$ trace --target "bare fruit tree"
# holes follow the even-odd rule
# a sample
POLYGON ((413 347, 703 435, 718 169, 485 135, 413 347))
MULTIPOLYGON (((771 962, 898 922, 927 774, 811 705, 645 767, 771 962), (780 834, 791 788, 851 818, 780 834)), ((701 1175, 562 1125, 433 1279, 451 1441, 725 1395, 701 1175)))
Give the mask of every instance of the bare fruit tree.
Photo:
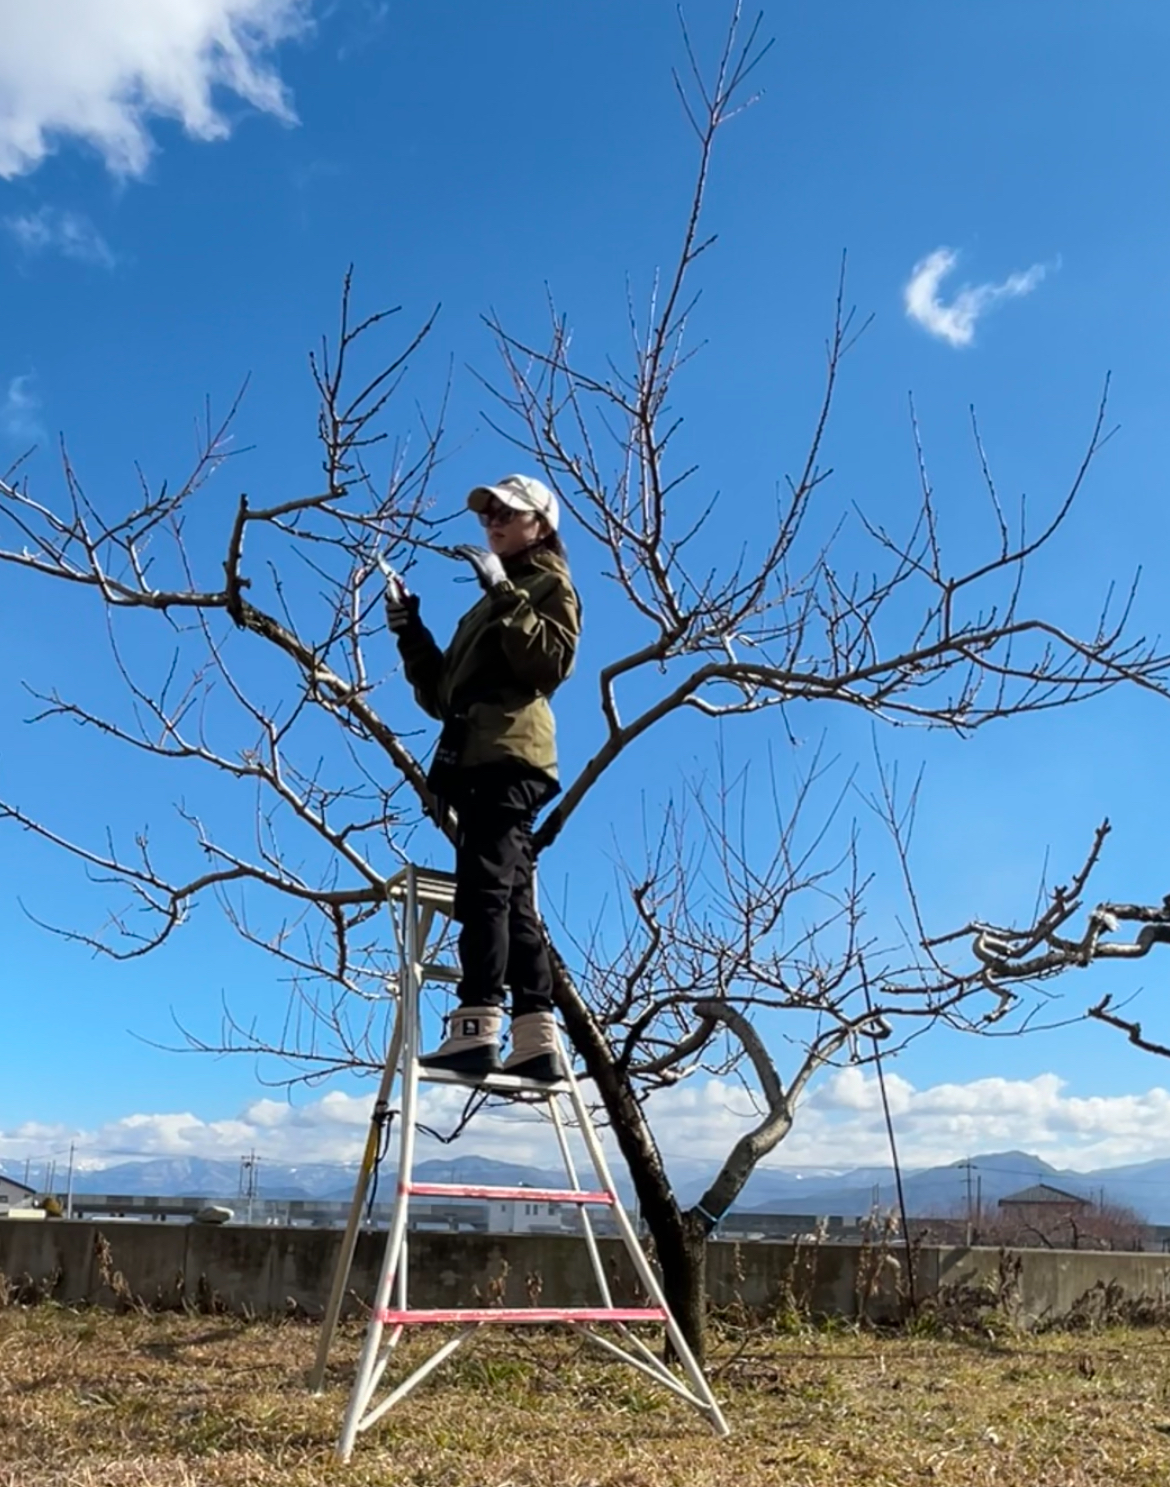
MULTIPOLYGON (((1088 884, 1099 863, 1111 826, 1106 820, 1097 829, 1087 858, 1069 884, 1054 887, 1044 908, 1029 925, 999 925, 975 920, 944 936, 923 939, 928 948, 961 942, 969 944, 984 984, 998 988, 1007 996, 1015 995, 1009 988, 1021 984, 1036 986, 1059 979, 1069 972, 1089 969, 1103 963, 1130 962, 1145 958, 1156 945, 1170 945, 1170 893, 1155 905, 1107 900, 1086 908, 1088 884)), ((1115 993, 1107 993, 1085 1010, 1085 1016, 1125 1033, 1130 1043, 1145 1052, 1170 1059, 1170 1044, 1147 1037, 1140 1020, 1122 1015, 1124 1004, 1116 1004, 1115 993)))
MULTIPOLYGON (((0 814, 68 851, 130 893, 99 935, 66 930, 112 956, 143 956, 178 932, 200 900, 217 900, 242 936, 280 958, 296 978, 283 1028, 258 1028, 238 1014, 209 1045, 291 1058, 293 1079, 382 1064, 391 955, 384 928, 385 883, 407 857, 437 844, 405 692, 393 678, 376 573, 379 554, 401 569, 443 561, 433 497, 444 451, 442 409, 414 445, 385 440, 403 376, 434 325, 430 320, 376 371, 360 371, 367 348, 389 330, 383 315, 354 320, 347 281, 338 336, 311 360, 320 402, 321 478, 275 503, 219 502, 234 416, 206 423, 194 471, 179 485, 143 486, 130 502, 91 498, 67 454, 60 502, 43 499, 19 469, 0 484, 4 562, 45 581, 88 591, 105 618, 129 705, 109 712, 50 688, 40 714, 77 722, 124 746, 257 797, 248 832, 222 828, 184 804, 194 863, 184 872, 160 862, 143 832, 129 850, 74 841, 65 827, 7 803, 0 814), (170 643, 165 656, 142 662, 126 639, 125 617, 146 611, 170 643), (277 904, 275 931, 256 913, 259 901, 277 904)), ((547 342, 530 346, 493 322, 502 370, 489 383, 502 430, 554 487, 601 563, 596 602, 622 618, 611 632, 628 639, 599 669, 596 747, 537 829, 537 848, 554 856, 619 759, 657 788, 663 773, 654 742, 672 722, 740 728, 754 752, 784 747, 793 719, 812 704, 958 733, 1085 700, 1121 684, 1166 690, 1170 658, 1132 634, 1125 605, 1082 632, 1031 606, 1026 573, 1054 544, 1107 434, 1102 398, 1081 459, 1035 528, 1001 502, 975 426, 972 452, 987 495, 987 546, 952 561, 922 450, 905 530, 894 532, 833 497, 824 448, 842 364, 862 328, 848 309, 842 273, 808 446, 776 500, 736 500, 743 547, 729 555, 712 534, 718 500, 675 452, 697 266, 712 246, 703 211, 714 145, 724 126, 749 103, 748 82, 766 48, 735 12, 712 79, 706 82, 686 42, 690 78, 676 79, 695 138, 697 167, 677 257, 642 316, 631 314, 632 350, 593 372, 578 362, 566 320, 553 308, 547 342)), ((706 1240, 760 1162, 790 1131, 799 1100, 817 1073, 840 1059, 866 1060, 937 1021, 978 1028, 1022 1009, 1035 968, 951 967, 939 950, 888 952, 864 928, 867 877, 857 841, 812 762, 792 793, 758 771, 691 785, 646 833, 644 861, 625 863, 625 910, 593 928, 552 935, 556 1005, 625 1159, 681 1326, 701 1354, 706 1240), (655 1092, 705 1073, 739 1077, 757 1109, 695 1206, 679 1204, 652 1128, 655 1092), (759 852, 760 799, 772 814, 768 851, 759 852)))

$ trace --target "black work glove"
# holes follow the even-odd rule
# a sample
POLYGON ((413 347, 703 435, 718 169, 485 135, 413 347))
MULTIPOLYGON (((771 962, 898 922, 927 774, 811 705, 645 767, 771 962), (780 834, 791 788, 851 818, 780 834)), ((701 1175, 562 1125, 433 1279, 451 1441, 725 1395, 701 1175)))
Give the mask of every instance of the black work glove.
POLYGON ((378 562, 385 579, 385 603, 388 629, 395 634, 401 633, 417 618, 419 610, 419 598, 410 593, 402 579, 391 566, 379 557, 378 562))
POLYGON ((459 545, 451 550, 453 555, 466 561, 471 565, 482 588, 489 593, 507 581, 507 575, 500 558, 490 551, 470 545, 459 545))

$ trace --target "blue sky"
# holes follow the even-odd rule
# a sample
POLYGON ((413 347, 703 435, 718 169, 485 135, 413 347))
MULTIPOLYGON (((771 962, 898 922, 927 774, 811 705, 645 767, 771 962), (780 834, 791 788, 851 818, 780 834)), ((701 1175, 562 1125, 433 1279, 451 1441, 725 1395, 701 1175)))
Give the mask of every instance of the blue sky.
MULTIPOLYGON (((402 304, 404 326, 443 306, 409 393, 431 407, 452 367, 451 441, 439 509, 455 512, 468 485, 511 468, 515 458, 487 423, 476 373, 494 368, 488 311, 524 336, 540 334, 548 285, 593 364, 623 353, 626 284, 641 299, 675 248, 694 155, 669 74, 683 59, 674 8, 664 0, 401 4, 356 0, 119 0, 101 30, 76 2, 0 3, 0 290, 0 466, 35 442, 31 474, 43 498, 60 497, 53 443, 62 432, 91 495, 116 503, 132 489, 136 460, 153 480, 184 470, 205 396, 220 408, 251 377, 238 433, 249 449, 209 486, 200 517, 217 534, 239 488, 262 500, 304 491, 315 470, 307 351, 333 322, 341 275, 352 261, 362 307, 402 304)), ((730 541, 800 459, 815 404, 839 258, 848 249, 850 299, 875 321, 849 363, 829 441, 834 500, 895 523, 914 509, 915 473, 906 394, 913 391, 948 534, 960 545, 987 535, 967 418, 975 403, 1002 490, 1041 509, 1059 498, 1077 466, 1107 372, 1118 431, 1033 590, 1036 605, 1082 626, 1108 584, 1145 571, 1134 620, 1146 634, 1165 629, 1170 281, 1166 268, 1169 14, 1153 3, 828 4, 767 10, 760 102, 721 135, 706 219, 720 241, 702 265, 695 332, 706 343, 678 389, 702 489, 723 492, 718 531, 730 541), (919 266, 918 321, 906 314, 905 292, 919 266)), ((272 1019, 284 995, 264 958, 241 947, 208 905, 162 955, 117 967, 50 937, 24 914, 95 930, 114 899, 50 850, 9 829, 0 842, 5 1049, 0 1100, 0 1157, 43 1156, 78 1135, 89 1152, 262 1149, 352 1155, 368 1096, 347 1084, 292 1111, 265 1096, 250 1064, 165 1054, 172 1015, 213 1036, 221 1000, 272 1019)), ((932 923, 1026 912, 1046 853, 1059 879, 1106 814, 1116 823, 1097 891, 1151 902, 1164 894, 1168 812, 1160 789, 1167 704, 1116 694, 1081 708, 986 732, 971 741, 887 733, 881 747, 906 770, 927 766, 915 861, 932 923)), ((1014 1042, 940 1036, 915 1044, 899 1062, 911 1152, 925 1161, 1014 1144, 1086 1165, 1154 1156, 1170 1069, 1092 1027, 1014 1042)), ((27 727, 29 685, 119 706, 97 606, 5 568, 0 577, 8 662, 0 678, 0 794, 91 843, 148 826, 155 850, 183 861, 175 801, 230 822, 237 805, 220 791, 137 762, 62 723, 27 727)), ((546 863, 545 896, 583 918, 604 894, 615 825, 711 759, 711 738, 678 729, 618 772, 599 809, 546 863)), ((881 1159, 871 1082, 831 1078, 777 1160, 881 1159)), ((581 765, 600 736, 591 673, 619 640, 608 594, 570 530, 590 622, 580 672, 558 703, 566 765, 581 765)), ((680 1095, 662 1117, 667 1151, 719 1150, 735 1124, 736 1094, 717 1086, 680 1095)), ((833 715, 807 719, 801 737, 816 742, 872 783, 869 723, 833 715)), ((1140 1014, 1169 1031, 1161 964, 1121 978, 1095 973, 1092 993, 1144 987, 1140 1014)), ((467 601, 442 564, 418 579, 438 629, 467 601)), ((779 729, 731 737, 727 747, 794 767, 779 729)), ((713 54, 726 7, 704 0, 689 15, 698 54, 713 54)), ((874 897, 875 926, 893 925, 898 886, 884 877, 874 897)), ((144 623, 128 641, 149 666, 163 655, 144 623)), ((874 865, 889 871, 879 833, 856 800, 874 865)))

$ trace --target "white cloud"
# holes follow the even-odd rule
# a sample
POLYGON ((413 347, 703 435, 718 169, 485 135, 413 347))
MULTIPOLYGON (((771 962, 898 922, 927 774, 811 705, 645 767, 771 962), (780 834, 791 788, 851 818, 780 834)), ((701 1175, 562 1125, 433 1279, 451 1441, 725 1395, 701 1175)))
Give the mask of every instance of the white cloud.
POLYGON ((45 436, 40 422, 41 401, 33 389, 33 378, 30 373, 11 378, 0 404, 0 434, 11 440, 27 443, 39 441, 45 436))
POLYGON ((1022 272, 1013 273, 1000 284, 963 285, 948 305, 941 300, 939 292, 941 282, 954 268, 958 260, 957 251, 941 246, 916 264, 904 291, 904 299, 907 316, 933 335, 956 347, 971 345, 977 322, 990 309, 1003 300, 1021 297, 1032 292, 1045 278, 1049 267, 1039 263, 1022 272))
MULTIPOLYGON (((358 1163, 366 1142, 373 1099, 373 1085, 366 1094, 334 1091, 300 1105, 267 1098, 254 1101, 234 1116, 210 1121, 191 1112, 133 1113, 92 1130, 77 1130, 66 1125, 29 1122, 0 1132, 0 1158, 43 1160, 64 1155, 74 1143, 79 1164, 86 1168, 146 1157, 197 1157, 235 1162, 251 1148, 267 1161, 293 1165, 325 1162, 358 1163)), ((473 1136, 461 1140, 457 1150, 524 1163, 543 1164, 556 1161, 554 1137, 547 1123, 507 1108, 489 1110, 476 1117, 473 1136)), ((436 1087, 422 1091, 419 1122, 441 1133, 456 1127, 467 1100, 467 1092, 455 1087, 436 1087)), ((449 1154, 452 1149, 423 1134, 419 1144, 420 1157, 449 1154)))
POLYGON ((112 172, 126 177, 143 173, 152 152, 149 124, 156 117, 175 118, 194 139, 216 140, 231 132, 217 95, 229 93, 258 109, 290 122, 294 115, 287 92, 270 59, 278 42, 306 29, 312 0, 100 0, 0 0, 0 178, 10 179, 35 169, 61 139, 76 138, 96 148, 112 172))
POLYGON ((115 266, 116 260, 114 253, 92 222, 82 213, 45 206, 36 211, 4 217, 2 225, 23 251, 30 256, 54 252, 76 261, 111 269, 115 266))
MULTIPOLYGON (((1162 1087, 1117 1096, 1073 1096, 1059 1076, 1048 1072, 1029 1079, 984 1078, 964 1084, 944 1083, 920 1089, 891 1071, 886 1081, 904 1165, 917 1168, 953 1162, 973 1153, 1019 1148, 1061 1167, 1084 1170, 1162 1158, 1170 1119, 1170 1091, 1162 1087)), ((266 1161, 283 1163, 358 1162, 366 1139, 373 1087, 362 1093, 333 1091, 302 1105, 260 1098, 229 1119, 207 1120, 192 1113, 133 1114, 89 1132, 31 1122, 0 1133, 0 1156, 11 1160, 61 1158, 75 1141, 79 1162, 90 1167, 143 1156, 216 1158, 233 1162, 253 1147, 266 1161)), ((859 1069, 842 1069, 826 1079, 799 1107, 794 1129, 767 1165, 847 1170, 868 1164, 887 1165, 890 1156, 875 1076, 859 1069)), ((651 1098, 651 1116, 670 1167, 681 1177, 712 1171, 754 1117, 741 1086, 710 1079, 680 1086, 651 1098)), ((559 1166, 555 1140, 548 1123, 529 1111, 508 1107, 484 1110, 454 1147, 425 1136, 420 1137, 419 1158, 469 1153, 551 1168, 559 1166)), ((425 1089, 419 1119, 439 1132, 453 1129, 463 1108, 466 1093, 450 1086, 425 1089)))
MULTIPOLYGON (((1072 1096, 1064 1080, 1052 1072, 1024 1080, 993 1077, 962 1084, 946 1083, 919 1089, 898 1076, 887 1074, 887 1089, 903 1162, 918 1167, 951 1162, 977 1151, 1022 1149, 1060 1166, 1081 1170, 1159 1159, 1166 1154, 1162 1133, 1170 1122, 1170 1091, 1161 1087, 1115 1096, 1072 1096)), ((835 1073, 813 1092, 798 1115, 792 1137, 785 1143, 784 1164, 814 1159, 826 1165, 886 1162, 889 1156, 877 1078, 856 1068, 835 1073)))

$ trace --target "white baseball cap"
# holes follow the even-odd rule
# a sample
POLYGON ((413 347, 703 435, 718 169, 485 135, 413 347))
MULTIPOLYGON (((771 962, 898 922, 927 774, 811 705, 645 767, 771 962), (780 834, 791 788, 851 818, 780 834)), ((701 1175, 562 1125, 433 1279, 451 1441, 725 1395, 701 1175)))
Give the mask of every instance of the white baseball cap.
POLYGON ((530 511, 543 518, 554 531, 559 527, 559 504, 554 493, 539 480, 528 476, 514 474, 506 476, 496 484, 476 487, 468 494, 467 503, 470 510, 479 514, 485 511, 493 498, 502 504, 516 511, 530 511))

